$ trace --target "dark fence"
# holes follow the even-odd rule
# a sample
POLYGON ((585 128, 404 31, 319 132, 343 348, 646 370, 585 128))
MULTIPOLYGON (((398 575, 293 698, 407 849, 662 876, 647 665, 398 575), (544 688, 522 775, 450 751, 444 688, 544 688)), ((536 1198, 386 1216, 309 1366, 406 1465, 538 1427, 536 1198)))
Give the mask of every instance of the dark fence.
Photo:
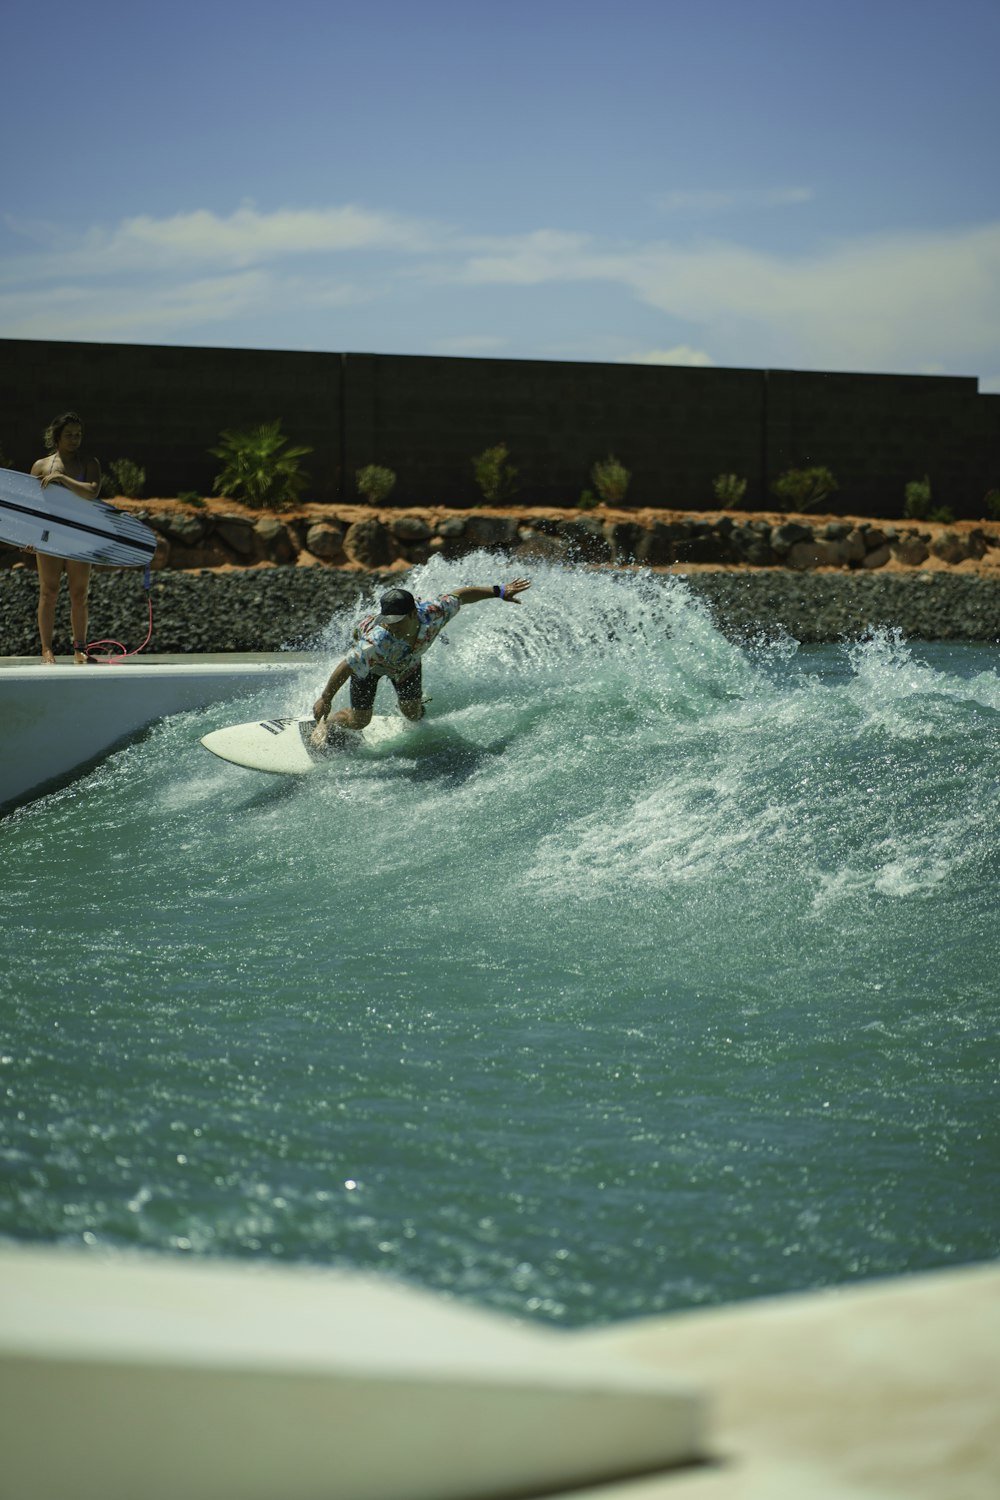
POLYGON ((0 340, 0 445, 16 468, 26 468, 42 454, 42 432, 56 412, 73 407, 87 423, 87 447, 104 463, 125 456, 147 470, 146 494, 167 497, 186 491, 209 493, 219 464, 208 453, 221 431, 280 419, 291 442, 310 445, 308 498, 322 503, 358 499, 354 472, 367 463, 386 465, 399 475, 390 504, 466 506, 483 502, 472 473, 472 457, 504 441, 519 472, 518 504, 575 506, 595 461, 614 453, 632 473, 627 505, 717 510, 711 480, 721 472, 747 478, 746 507, 768 507, 770 483, 787 468, 825 465, 841 485, 828 509, 892 517, 901 514, 906 482, 929 476, 935 505, 949 505, 958 517, 980 517, 986 490, 1000 487, 1000 396, 980 394, 975 378, 876 375, 358 354, 315 353, 0 340))

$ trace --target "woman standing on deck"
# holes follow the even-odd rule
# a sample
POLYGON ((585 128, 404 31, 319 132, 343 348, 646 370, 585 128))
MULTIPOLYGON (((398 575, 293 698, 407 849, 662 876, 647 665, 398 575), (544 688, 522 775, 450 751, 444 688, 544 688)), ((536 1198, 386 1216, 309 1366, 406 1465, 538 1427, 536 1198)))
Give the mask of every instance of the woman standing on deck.
MULTIPOLYGON (((91 567, 89 563, 36 554, 40 588, 38 611, 38 621, 43 663, 55 665, 53 642, 56 609, 62 572, 67 572, 75 662, 84 665, 90 660, 86 652, 89 586, 91 567)), ((66 412, 54 419, 43 437, 48 454, 34 463, 30 472, 40 479, 43 489, 52 484, 61 484, 73 494, 86 500, 96 500, 100 491, 101 471, 97 460, 82 455, 83 427, 80 417, 74 412, 66 412)))

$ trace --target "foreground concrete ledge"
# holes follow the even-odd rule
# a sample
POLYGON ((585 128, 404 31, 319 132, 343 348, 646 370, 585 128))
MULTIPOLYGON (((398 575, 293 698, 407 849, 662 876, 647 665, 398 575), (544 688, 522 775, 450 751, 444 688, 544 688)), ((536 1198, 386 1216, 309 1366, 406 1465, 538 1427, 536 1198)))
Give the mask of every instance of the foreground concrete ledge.
POLYGON ((263 1265, 10 1249, 0 1252, 0 1494, 7 1500, 284 1500, 472 1500, 476 1497, 529 1496, 698 1461, 705 1451, 705 1402, 670 1376, 603 1350, 593 1358, 574 1337, 512 1322, 391 1283, 345 1274, 263 1265))
MULTIPOLYGON (((267 715, 282 713, 290 685, 298 674, 305 684, 297 710, 308 711, 311 657, 288 652, 264 655, 139 657, 82 667, 60 662, 53 666, 0 657, 0 808, 43 793, 56 783, 85 768, 133 734, 162 717, 262 691, 274 694, 267 715)), ((322 669, 317 665, 315 676, 321 679, 322 669)))
POLYGON ((712 1466, 665 1479, 587 1490, 586 1500, 840 1500, 995 1500, 1000 1496, 1000 1263, 857 1284, 839 1289, 627 1323, 579 1336, 592 1358, 596 1353, 681 1373, 708 1393, 712 1409, 712 1466))

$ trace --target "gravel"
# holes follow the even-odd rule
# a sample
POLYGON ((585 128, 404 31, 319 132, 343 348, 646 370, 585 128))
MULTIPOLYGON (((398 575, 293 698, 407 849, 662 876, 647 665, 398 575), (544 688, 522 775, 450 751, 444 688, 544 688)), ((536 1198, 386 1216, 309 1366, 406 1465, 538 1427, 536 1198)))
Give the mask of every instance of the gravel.
MULTIPOLYGON (((706 600, 720 629, 733 637, 786 631, 804 644, 859 637, 874 626, 897 627, 907 639, 992 641, 1000 637, 1000 580, 983 574, 936 571, 810 574, 778 569, 702 571, 687 575, 691 590, 706 600)), ((279 567, 218 572, 159 572, 152 577, 153 636, 148 649, 160 653, 270 652, 285 649, 309 649, 316 645, 336 611, 352 611, 384 582, 386 577, 322 568, 279 567)), ((97 573, 91 578, 90 638, 111 637, 135 649, 147 634, 148 609, 139 571, 97 573)), ((0 571, 0 655, 37 655, 37 576, 32 568, 0 571)), ((68 602, 64 588, 57 618, 56 654, 70 651, 68 602)))

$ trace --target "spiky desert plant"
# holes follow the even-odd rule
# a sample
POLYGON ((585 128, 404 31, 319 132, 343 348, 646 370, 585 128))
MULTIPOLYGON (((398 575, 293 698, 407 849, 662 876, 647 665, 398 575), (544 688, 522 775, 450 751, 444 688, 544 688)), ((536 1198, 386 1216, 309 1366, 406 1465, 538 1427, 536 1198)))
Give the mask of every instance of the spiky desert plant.
POLYGON ((820 465, 808 468, 796 468, 785 471, 770 486, 784 511, 804 512, 815 508, 839 490, 839 485, 829 469, 820 465))
POLYGON ((904 487, 904 505, 903 510, 904 516, 913 519, 927 519, 930 512, 932 500, 932 491, 929 477, 925 475, 923 480, 908 481, 904 487))
POLYGON ((132 460, 125 458, 119 458, 109 462, 107 474, 102 479, 101 488, 102 492, 137 500, 142 496, 146 481, 146 474, 144 469, 132 460))
POLYGON ((596 462, 591 471, 591 479, 603 503, 613 506, 623 503, 632 475, 611 453, 606 459, 596 462))
POLYGON ((504 442, 485 450, 472 460, 475 479, 487 503, 499 504, 511 498, 517 489, 518 470, 506 462, 510 451, 504 442))
POLYGON ((735 509, 742 505, 746 493, 748 480, 733 473, 724 473, 716 476, 713 482, 713 490, 716 500, 726 508, 735 509))
POLYGON ((395 485, 397 477, 394 471, 386 467, 370 464, 356 471, 356 481, 359 492, 368 504, 375 505, 385 502, 395 485))
POLYGON ((208 449, 209 453, 223 461, 224 467, 213 481, 213 492, 243 501, 253 507, 273 506, 279 508, 294 504, 308 482, 308 475, 301 469, 299 460, 314 450, 305 446, 287 447, 288 439, 281 433, 281 419, 241 431, 228 429, 221 432, 218 446, 208 449))

